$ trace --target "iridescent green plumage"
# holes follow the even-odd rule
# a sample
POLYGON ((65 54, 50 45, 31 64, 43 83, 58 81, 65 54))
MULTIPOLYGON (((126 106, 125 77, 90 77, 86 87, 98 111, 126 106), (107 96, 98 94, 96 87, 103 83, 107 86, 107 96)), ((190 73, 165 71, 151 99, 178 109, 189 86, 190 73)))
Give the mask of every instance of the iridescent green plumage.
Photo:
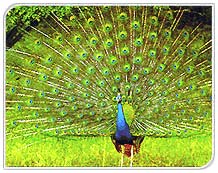
POLYGON ((6 58, 6 130, 7 138, 30 136, 37 134, 62 135, 80 135, 91 136, 100 135, 109 136, 115 133, 116 124, 116 95, 121 91, 123 102, 130 106, 133 114, 128 121, 132 135, 153 136, 186 136, 211 132, 211 99, 212 95, 211 38, 210 28, 198 25, 194 26, 188 24, 179 26, 183 13, 192 13, 184 8, 177 9, 166 7, 161 7, 144 6, 137 8, 130 6, 113 6, 109 8, 99 6, 86 8, 94 12, 78 7, 78 13, 59 19, 55 13, 51 12, 49 16, 36 27, 31 26, 31 31, 23 30, 23 38, 12 47, 7 49, 6 58))

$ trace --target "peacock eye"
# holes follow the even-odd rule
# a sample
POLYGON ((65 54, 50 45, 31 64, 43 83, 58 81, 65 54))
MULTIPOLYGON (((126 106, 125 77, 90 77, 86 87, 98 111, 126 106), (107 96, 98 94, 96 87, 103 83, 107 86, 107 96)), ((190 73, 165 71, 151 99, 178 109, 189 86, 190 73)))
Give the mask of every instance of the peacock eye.
POLYGON ((140 39, 139 41, 138 39, 137 44, 140 45, 141 43, 140 39))

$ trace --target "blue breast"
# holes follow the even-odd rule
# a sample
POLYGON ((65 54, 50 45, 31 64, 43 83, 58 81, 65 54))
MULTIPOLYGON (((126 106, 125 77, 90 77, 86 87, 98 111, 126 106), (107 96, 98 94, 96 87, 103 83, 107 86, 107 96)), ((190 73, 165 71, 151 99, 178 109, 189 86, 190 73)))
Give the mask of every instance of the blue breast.
POLYGON ((120 103, 118 103, 118 111, 116 123, 116 129, 115 138, 118 143, 123 144, 132 144, 132 135, 131 135, 129 127, 125 119, 123 111, 122 104, 120 103))

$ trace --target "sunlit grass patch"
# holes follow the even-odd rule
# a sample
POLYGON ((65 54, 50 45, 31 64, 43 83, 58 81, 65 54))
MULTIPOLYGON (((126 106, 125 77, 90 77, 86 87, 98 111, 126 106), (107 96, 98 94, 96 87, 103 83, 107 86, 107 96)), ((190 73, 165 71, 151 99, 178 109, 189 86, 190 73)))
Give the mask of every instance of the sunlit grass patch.
MULTIPOLYGON (((116 151, 109 137, 82 137, 60 138, 56 138, 40 136, 33 138, 26 138, 10 140, 6 141, 6 166, 11 167, 119 167, 120 163, 121 154, 116 151)), ((212 140, 210 135, 202 135, 202 136, 183 138, 156 138, 146 137, 142 144, 140 153, 134 156, 133 166, 136 167, 167 167, 165 166, 174 167, 200 167, 205 165, 211 160, 212 152, 212 140)), ((128 167, 130 162, 126 156, 124 159, 124 166, 128 167)))

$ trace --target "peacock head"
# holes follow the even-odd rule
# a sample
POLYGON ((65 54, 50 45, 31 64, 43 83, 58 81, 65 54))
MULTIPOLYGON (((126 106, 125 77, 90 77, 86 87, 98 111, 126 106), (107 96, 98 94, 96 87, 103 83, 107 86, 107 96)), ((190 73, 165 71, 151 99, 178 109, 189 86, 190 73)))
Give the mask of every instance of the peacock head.
POLYGON ((121 94, 119 92, 116 98, 117 102, 120 103, 121 103, 122 99, 121 94))

